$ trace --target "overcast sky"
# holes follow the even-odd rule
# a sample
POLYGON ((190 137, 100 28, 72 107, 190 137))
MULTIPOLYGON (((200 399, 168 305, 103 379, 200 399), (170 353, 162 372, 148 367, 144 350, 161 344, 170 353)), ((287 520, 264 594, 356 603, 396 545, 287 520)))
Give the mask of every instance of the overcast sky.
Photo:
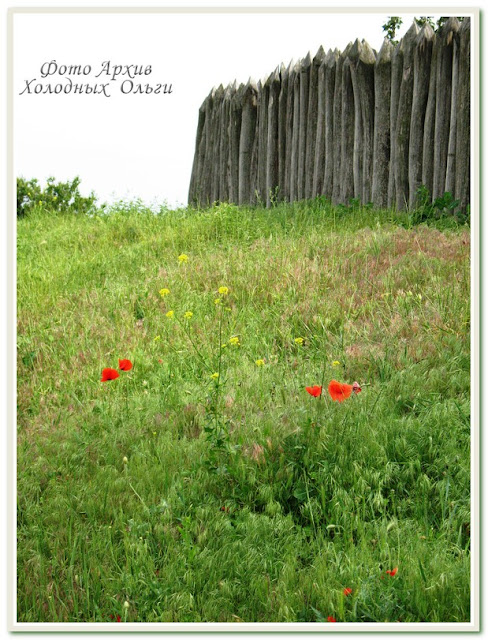
MULTIPOLYGON (((14 167, 16 175, 44 181, 49 175, 63 181, 80 175, 82 193, 95 192, 101 201, 139 197, 148 204, 166 202, 171 206, 186 204, 192 163, 199 107, 213 86, 262 78, 280 64, 303 58, 309 50, 313 56, 319 47, 344 49, 348 42, 365 38, 373 48, 380 49, 383 39, 382 24, 389 18, 387 13, 312 13, 247 14, 221 13, 38 14, 14 15, 14 167), (94 84, 108 83, 109 98, 104 95, 34 93, 35 87, 65 83, 68 76, 56 74, 41 78, 42 65, 53 60, 60 66, 80 65, 90 71, 86 76, 70 76, 74 82, 94 84), (129 88, 127 75, 111 80, 101 69, 106 60, 112 65, 151 66, 151 73, 133 81, 154 86, 161 84, 172 85, 172 94, 125 94, 120 90, 129 88)), ((409 27, 414 17, 404 13, 400 37, 409 27)))

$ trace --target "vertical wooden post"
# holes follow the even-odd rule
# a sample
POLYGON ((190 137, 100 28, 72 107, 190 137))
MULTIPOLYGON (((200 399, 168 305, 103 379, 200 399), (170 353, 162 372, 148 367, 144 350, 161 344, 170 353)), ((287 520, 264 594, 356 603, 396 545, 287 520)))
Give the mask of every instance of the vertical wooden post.
POLYGON ((280 91, 278 99, 278 172, 279 200, 284 200, 286 196, 285 176, 286 158, 286 147, 287 137, 290 132, 287 128, 287 107, 288 85, 290 70, 290 65, 287 69, 281 64, 280 71, 280 91))
POLYGON ((290 201, 295 201, 299 199, 298 192, 298 167, 299 145, 300 111, 300 84, 301 76, 300 71, 301 65, 301 61, 298 61, 295 67, 295 77, 293 89, 293 128, 291 152, 290 177, 290 201))
POLYGON ((291 201, 291 177, 292 155, 292 147, 294 130, 293 126, 294 120, 294 89, 296 74, 296 65, 291 61, 289 68, 286 102, 286 142, 285 159, 284 188, 284 197, 286 201, 291 201))
POLYGON ((373 163, 372 192, 372 199, 375 205, 382 208, 386 208, 388 204, 388 184, 390 169, 390 108, 391 86, 391 60, 394 47, 391 42, 385 38, 375 63, 374 82, 375 97, 374 120, 373 163))
POLYGON ((255 137, 257 110, 257 87, 253 80, 249 79, 242 92, 242 121, 240 133, 239 148, 239 172, 238 201, 239 205, 252 202, 251 177, 251 160, 255 137))
POLYGON ((313 196, 312 191, 315 160, 315 149, 317 132, 318 110, 318 75, 319 69, 325 57, 324 49, 321 45, 312 61, 309 72, 309 89, 307 113, 307 122, 305 159, 304 172, 305 170, 304 191, 304 198, 309 199, 313 196))
POLYGON ((403 68, 399 94, 395 136, 394 152, 396 203, 396 208, 401 211, 408 205, 410 192, 409 187, 409 144, 414 78, 414 52, 415 44, 419 31, 419 27, 414 21, 402 40, 403 68))
POLYGON ((396 147, 396 128, 399 96, 403 66, 403 61, 402 40, 393 50, 391 62, 391 82, 390 105, 390 161, 388 191, 388 207, 393 207, 396 202, 395 169, 396 147))
POLYGON ((465 17, 459 30, 460 52, 458 73, 457 98, 456 156, 455 196, 460 202, 461 209, 465 211, 470 201, 470 154, 471 142, 470 119, 470 88, 471 84, 470 67, 470 43, 471 31, 470 19, 465 17))
POLYGON ((325 161, 325 109, 326 95, 325 84, 326 62, 332 51, 329 50, 318 70, 317 81, 317 91, 318 95, 317 110, 317 129, 315 143, 315 153, 312 186, 312 198, 322 193, 324 177, 325 161))
POLYGON ((458 78, 459 60, 459 32, 454 34, 453 41, 452 78, 451 84, 452 88, 451 93, 451 105, 449 125, 449 134, 447 158, 446 174, 445 191, 450 193, 455 197, 456 153, 457 121, 458 78))
POLYGON ((453 45, 454 34, 459 30, 459 21, 454 17, 450 17, 437 33, 439 44, 436 73, 436 102, 435 117, 434 152, 433 198, 441 197, 445 191, 450 118, 451 106, 452 81, 453 45))
POLYGON ((335 172, 339 170, 340 166, 340 155, 336 158, 335 133, 335 114, 334 116, 336 81, 337 76, 336 72, 340 54, 337 48, 330 52, 325 62, 325 115, 324 148, 325 156, 323 186, 320 192, 324 194, 328 198, 332 199, 333 194, 334 176, 335 172))
POLYGON ((342 155, 342 106, 343 102, 342 97, 342 78, 344 62, 347 56, 347 49, 340 55, 337 61, 334 91, 334 100, 333 123, 334 137, 333 150, 334 163, 333 184, 332 201, 335 205, 341 202, 341 195, 342 155))
POLYGON ((354 195, 354 179, 353 168, 354 146, 354 100, 350 68, 351 64, 349 57, 349 52, 352 45, 345 50, 346 56, 342 69, 342 111, 341 134, 341 192, 340 201, 344 204, 348 204, 350 200, 354 195))
POLYGON ((305 178, 306 162, 307 140, 307 129, 308 107, 311 61, 310 53, 309 52, 303 61, 300 70, 299 117, 298 165, 297 180, 297 199, 301 200, 305 198, 305 178))
POLYGON ((427 22, 421 29, 415 41, 414 56, 414 75, 413 92, 410 127, 409 154, 408 166, 409 178, 409 207, 414 208, 417 202, 417 192, 422 182, 424 126, 429 92, 430 73, 434 32, 427 22))
POLYGON ((278 186, 278 119, 280 84, 280 76, 278 67, 269 78, 267 83, 269 95, 268 100, 267 127, 266 166, 266 205, 268 209, 271 205, 273 200, 277 195, 276 191, 278 186))

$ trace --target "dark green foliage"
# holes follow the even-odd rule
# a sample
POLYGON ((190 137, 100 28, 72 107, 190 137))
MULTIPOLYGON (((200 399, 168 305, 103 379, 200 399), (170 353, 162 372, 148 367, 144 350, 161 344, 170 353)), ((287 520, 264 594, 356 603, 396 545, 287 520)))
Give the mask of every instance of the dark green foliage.
POLYGON ((387 22, 381 27, 386 33, 385 37, 389 40, 395 45, 398 43, 395 39, 396 30, 400 27, 403 22, 403 19, 397 16, 391 16, 387 22))
POLYGON ((95 203, 97 199, 93 192, 87 197, 82 196, 79 191, 80 177, 75 177, 72 181, 62 182, 56 182, 54 177, 48 178, 46 187, 43 190, 36 179, 26 180, 20 176, 17 180, 17 217, 29 214, 33 209, 43 207, 55 212, 69 213, 92 213, 95 209, 95 203))
POLYGON ((418 205, 409 215, 409 223, 413 225, 425 223, 429 224, 434 222, 438 226, 448 227, 462 225, 469 225, 470 221, 470 211, 469 204, 464 212, 459 206, 459 200, 454 199, 450 192, 445 192, 443 196, 436 198, 432 201, 431 195, 425 185, 421 185, 417 191, 418 205))

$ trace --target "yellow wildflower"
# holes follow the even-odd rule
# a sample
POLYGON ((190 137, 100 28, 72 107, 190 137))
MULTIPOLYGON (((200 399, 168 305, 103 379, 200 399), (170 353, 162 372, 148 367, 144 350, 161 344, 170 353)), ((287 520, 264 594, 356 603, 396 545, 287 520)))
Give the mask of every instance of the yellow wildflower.
POLYGON ((221 298, 217 298, 214 300, 214 304, 216 305, 219 305, 221 302, 221 298))
POLYGON ((174 312, 175 311, 172 310, 168 311, 165 315, 167 316, 165 317, 172 318, 174 316, 174 312))
POLYGON ((170 293, 170 290, 167 288, 162 288, 159 292, 159 294, 162 296, 160 297, 164 297, 170 293))
POLYGON ((228 287, 224 286, 220 286, 222 287, 219 287, 218 292, 220 295, 224 295, 224 296, 228 295, 229 291, 228 287))
POLYGON ((294 339, 294 342, 298 345, 302 345, 304 341, 304 338, 302 337, 298 337, 294 339))
POLYGON ((193 314, 194 313, 190 311, 186 311, 184 315, 185 318, 188 319, 192 318, 193 314))
POLYGON ((339 366, 341 364, 340 361, 339 361, 336 360, 332 362, 332 366, 339 366))
POLYGON ((264 365, 265 364, 264 359, 257 359, 255 362, 256 366, 258 366, 259 367, 264 365))
POLYGON ((240 346, 239 337, 236 336, 229 338, 229 344, 236 346, 240 346))
POLYGON ((186 254, 182 254, 178 256, 178 261, 181 263, 187 262, 189 258, 188 257, 186 254))
POLYGON ((219 377, 219 373, 216 372, 210 375, 212 376, 209 376, 213 379, 218 379, 219 377))

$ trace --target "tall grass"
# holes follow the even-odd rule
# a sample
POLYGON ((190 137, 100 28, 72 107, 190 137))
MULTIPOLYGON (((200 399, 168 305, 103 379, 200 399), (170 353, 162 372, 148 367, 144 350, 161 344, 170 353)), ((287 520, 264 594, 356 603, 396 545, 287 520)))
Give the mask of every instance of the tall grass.
POLYGON ((150 212, 139 206, 121 203, 106 215, 58 215, 40 208, 18 223, 18 621, 206 621, 348 621, 459 622, 469 620, 470 425, 469 406, 469 231, 464 227, 410 226, 408 217, 369 208, 336 208, 319 201, 263 210, 221 205, 209 209, 150 212), (360 382, 363 392, 342 403, 331 402, 325 388, 331 379, 360 382), (102 367, 117 367, 118 358, 130 358, 134 369, 109 382, 100 382, 102 367), (322 397, 307 395, 305 386, 325 383, 322 397))

